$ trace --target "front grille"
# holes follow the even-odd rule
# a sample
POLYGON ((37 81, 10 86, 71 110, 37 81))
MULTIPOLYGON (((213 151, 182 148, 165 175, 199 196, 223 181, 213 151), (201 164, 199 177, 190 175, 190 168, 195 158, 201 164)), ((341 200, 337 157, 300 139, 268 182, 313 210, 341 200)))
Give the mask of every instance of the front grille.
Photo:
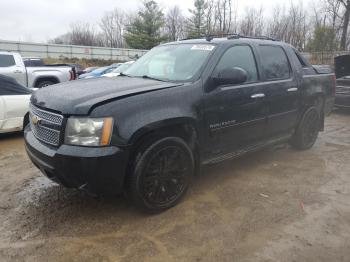
POLYGON ((43 142, 54 146, 58 146, 60 142, 60 136, 62 128, 63 122, 63 116, 58 114, 53 113, 45 110, 40 109, 32 104, 30 106, 30 123, 32 131, 35 137, 39 140, 43 142))

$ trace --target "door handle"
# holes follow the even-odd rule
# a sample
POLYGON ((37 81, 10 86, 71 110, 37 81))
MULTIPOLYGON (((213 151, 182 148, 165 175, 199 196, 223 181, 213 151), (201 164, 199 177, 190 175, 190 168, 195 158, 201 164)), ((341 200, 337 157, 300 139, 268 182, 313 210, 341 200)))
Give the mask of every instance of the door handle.
POLYGON ((24 73, 20 70, 15 70, 14 73, 24 73))
POLYGON ((296 87, 287 89, 288 92, 294 92, 298 91, 298 88, 294 88, 296 87))
POLYGON ((251 98, 256 99, 257 98, 261 98, 265 97, 265 94, 261 93, 259 93, 251 95, 251 98))

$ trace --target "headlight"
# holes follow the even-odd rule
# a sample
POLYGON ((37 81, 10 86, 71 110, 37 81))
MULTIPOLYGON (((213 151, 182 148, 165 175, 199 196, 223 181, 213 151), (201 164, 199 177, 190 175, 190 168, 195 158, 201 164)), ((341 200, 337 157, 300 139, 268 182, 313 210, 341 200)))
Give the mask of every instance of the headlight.
POLYGON ((104 146, 109 145, 112 133, 113 127, 113 118, 86 118, 72 117, 68 119, 66 128, 65 137, 65 144, 73 145, 88 146, 104 146))

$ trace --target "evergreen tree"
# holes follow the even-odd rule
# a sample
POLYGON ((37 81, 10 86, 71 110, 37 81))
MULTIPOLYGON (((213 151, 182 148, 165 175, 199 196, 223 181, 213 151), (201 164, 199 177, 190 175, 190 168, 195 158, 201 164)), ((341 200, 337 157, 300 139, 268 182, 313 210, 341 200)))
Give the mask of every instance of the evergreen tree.
POLYGON ((191 12, 191 16, 188 20, 188 24, 187 26, 188 36, 190 38, 195 38, 205 34, 206 32, 206 11, 208 7, 206 0, 195 0, 194 5, 194 9, 189 9, 190 14, 191 12))
POLYGON ((322 52, 333 51, 337 49, 339 45, 337 40, 335 31, 333 28, 325 26, 318 26, 320 27, 316 27, 312 38, 309 42, 307 46, 307 50, 313 52, 322 52))
POLYGON ((159 44, 166 39, 161 36, 161 29, 164 24, 164 14, 155 1, 145 1, 143 4, 143 8, 138 12, 138 16, 132 19, 131 23, 126 29, 125 39, 127 44, 130 48, 141 49, 150 49, 159 44))

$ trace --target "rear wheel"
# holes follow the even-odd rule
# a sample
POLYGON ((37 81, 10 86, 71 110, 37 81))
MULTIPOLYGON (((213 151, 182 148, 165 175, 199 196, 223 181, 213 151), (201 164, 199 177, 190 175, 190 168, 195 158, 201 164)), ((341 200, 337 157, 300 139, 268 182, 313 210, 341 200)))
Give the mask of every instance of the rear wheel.
POLYGON ((291 142, 292 146, 300 150, 305 150, 311 148, 315 143, 318 136, 318 134, 320 130, 320 116, 319 112, 316 107, 311 107, 305 112, 293 137, 291 142))
POLYGON ((175 137, 166 137, 153 142, 144 144, 136 153, 136 158, 134 161, 128 187, 130 195, 136 204, 147 212, 156 213, 167 209, 177 204, 185 193, 189 185, 190 178, 194 171, 194 160, 192 152, 188 145, 181 138, 175 137))
POLYGON ((45 87, 51 85, 55 84, 55 82, 47 80, 43 81, 40 81, 37 85, 36 87, 39 88, 45 87))

